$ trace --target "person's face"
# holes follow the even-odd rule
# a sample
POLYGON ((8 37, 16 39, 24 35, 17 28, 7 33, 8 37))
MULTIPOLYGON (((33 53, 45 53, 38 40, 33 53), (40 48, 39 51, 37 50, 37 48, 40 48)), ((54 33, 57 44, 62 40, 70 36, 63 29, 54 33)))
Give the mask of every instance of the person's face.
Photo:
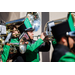
POLYGON ((15 30, 13 32, 13 36, 16 37, 17 37, 19 36, 15 34, 18 34, 18 30, 17 32, 16 28, 12 29, 15 30))
POLYGON ((32 38, 33 40, 33 34, 34 36, 33 31, 29 31, 27 32, 31 40, 32 38))
POLYGON ((69 38, 69 42, 70 50, 72 48, 74 43, 75 43, 75 37, 69 37, 68 40, 69 38))

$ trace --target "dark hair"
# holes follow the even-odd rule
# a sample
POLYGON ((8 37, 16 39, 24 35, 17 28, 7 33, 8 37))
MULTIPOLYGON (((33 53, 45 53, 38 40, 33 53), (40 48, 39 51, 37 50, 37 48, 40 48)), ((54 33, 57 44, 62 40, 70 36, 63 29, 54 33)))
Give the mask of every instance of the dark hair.
POLYGON ((62 37, 67 38, 67 36, 64 36, 56 38, 57 43, 60 42, 60 41, 62 37))
POLYGON ((15 27, 16 29, 18 28, 14 25, 9 25, 11 26, 7 26, 7 31, 8 29, 13 30, 15 27))

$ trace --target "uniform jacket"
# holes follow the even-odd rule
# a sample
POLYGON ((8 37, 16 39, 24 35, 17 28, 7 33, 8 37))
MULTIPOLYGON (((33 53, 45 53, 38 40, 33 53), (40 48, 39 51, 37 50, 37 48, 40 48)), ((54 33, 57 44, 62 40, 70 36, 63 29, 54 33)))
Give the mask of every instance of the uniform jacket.
POLYGON ((32 40, 32 42, 29 42, 31 43, 27 45, 27 50, 25 54, 26 58, 26 61, 29 62, 39 62, 40 58, 39 57, 39 51, 49 51, 50 49, 50 42, 48 45, 47 43, 43 44, 45 42, 41 39, 39 39, 36 41, 32 40))
POLYGON ((5 45, 4 44, 3 50, 3 54, 1 55, 3 63, 4 62, 6 62, 8 58, 10 47, 11 46, 5 45))
MULTIPOLYGON (((13 61, 14 62, 26 61, 27 62, 39 62, 40 58, 39 57, 39 51, 49 51, 50 49, 50 42, 49 44, 45 43, 44 45, 41 45, 45 42, 41 39, 36 40, 38 41, 31 40, 33 41, 29 41, 29 44, 27 44, 27 49, 25 54, 20 54, 19 51, 19 49, 17 54, 13 61)), ((7 61, 9 54, 10 46, 5 45, 3 51, 4 49, 4 51, 2 55, 2 60, 3 62, 7 61)), ((11 43, 17 43, 20 42, 16 39, 13 39, 12 38, 11 43)))
POLYGON ((70 51, 68 47, 60 44, 56 44, 58 45, 54 46, 54 52, 53 50, 52 60, 50 61, 55 62, 75 62, 75 55, 72 53, 70 51))
MULTIPOLYGON (((3 63, 4 62, 6 62, 8 58, 9 54, 10 46, 6 45, 4 45, 3 50, 3 54, 1 55, 3 63)), ((17 38, 15 39, 11 39, 10 43, 19 43, 18 39, 17 38)))

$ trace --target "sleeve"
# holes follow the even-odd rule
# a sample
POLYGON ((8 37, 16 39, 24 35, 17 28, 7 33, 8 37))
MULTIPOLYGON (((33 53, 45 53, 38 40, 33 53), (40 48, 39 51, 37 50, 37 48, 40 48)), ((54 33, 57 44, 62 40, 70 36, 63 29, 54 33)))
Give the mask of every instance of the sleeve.
POLYGON ((48 45, 47 41, 46 43, 41 45, 38 49, 39 49, 39 51, 45 52, 50 50, 50 41, 48 45))
POLYGON ((75 62, 75 55, 73 53, 69 52, 68 52, 58 60, 60 61, 58 62, 75 62))
POLYGON ((29 45, 28 43, 27 47, 27 50, 33 51, 37 49, 43 42, 44 44, 44 42, 41 38, 39 39, 35 42, 36 43, 29 45))
POLYGON ((4 45, 3 50, 3 54, 1 55, 3 63, 4 62, 6 62, 9 54, 10 46, 6 45, 4 45))

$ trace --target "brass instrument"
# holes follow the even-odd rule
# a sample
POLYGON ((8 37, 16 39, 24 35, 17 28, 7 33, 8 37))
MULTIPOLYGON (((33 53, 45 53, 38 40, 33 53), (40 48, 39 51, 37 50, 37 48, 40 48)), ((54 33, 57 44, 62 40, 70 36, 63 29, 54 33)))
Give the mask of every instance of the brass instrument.
POLYGON ((11 32, 13 33, 15 31, 19 32, 17 33, 19 34, 11 34, 16 36, 14 37, 19 37, 20 33, 18 29, 19 26, 22 25, 25 19, 26 18, 23 18, 19 19, 7 22, 6 23, 7 34, 11 32), (15 29, 14 30, 14 28, 15 28, 15 29))
MULTIPOLYGON (((53 26, 63 22, 67 20, 68 20, 68 15, 69 17, 70 11, 67 15, 67 17, 61 19, 50 21, 49 21, 45 24, 44 31, 45 33, 46 31, 46 33, 49 37, 50 40, 54 40, 54 38, 51 31, 51 26, 53 26)), ((75 12, 71 12, 72 20, 73 18, 74 28, 75 26, 75 12)))
POLYGON ((1 56, 1 55, 3 52, 4 40, 0 38, 0 63, 2 61, 1 56))
MULTIPOLYGON (((38 31, 38 30, 40 27, 40 18, 38 13, 36 12, 28 12, 26 16, 26 18, 28 18, 31 24, 34 29, 34 31, 38 31)), ((19 47, 21 55, 22 53, 23 55, 26 51, 27 44, 24 43, 23 45, 23 42, 28 40, 29 38, 29 36, 24 32, 23 32, 20 37, 20 43, 19 47)))
MULTIPOLYGON (((8 35, 10 32, 12 35, 17 35, 15 36, 16 38, 17 36, 20 37, 22 35, 24 36, 25 32, 23 34, 20 33, 18 29, 19 26, 21 26, 22 24, 24 24, 25 19, 28 18, 33 28, 35 29, 35 31, 38 31, 38 29, 40 28, 40 17, 39 17, 39 14, 37 12, 27 12, 26 16, 20 19, 14 20, 14 21, 10 21, 5 23, 6 24, 6 29, 7 31, 6 31, 6 35, 8 35), (18 34, 12 34, 14 31, 18 31, 18 34), (14 27, 16 27, 16 29, 15 30, 13 30, 14 27)), ((49 21, 45 24, 44 31, 49 38, 50 40, 53 40, 53 36, 51 32, 51 25, 53 24, 53 25, 56 25, 56 24, 60 23, 66 20, 66 18, 60 19, 59 20, 49 21)), ((11 47, 11 50, 13 50, 13 48, 14 48, 14 50, 17 50, 15 49, 15 46, 19 47, 21 53, 24 53, 26 51, 26 44, 23 44, 21 40, 23 40, 24 41, 23 38, 19 39, 20 40, 20 43, 17 46, 16 44, 11 44, 12 47, 11 47), (13 47, 14 46, 14 47, 13 47), (23 51, 23 52, 22 52, 23 51)), ((36 36, 39 37, 40 35, 36 36)))
POLYGON ((4 21, 1 21, 0 24, 0 63, 2 60, 1 55, 3 52, 3 47, 5 43, 6 30, 6 27, 4 21))
POLYGON ((10 43, 10 53, 17 53, 17 47, 19 47, 19 43, 10 43))
MULTIPOLYGON (((18 39, 21 34, 18 29, 19 26, 22 25, 25 19, 25 17, 23 17, 23 18, 11 21, 7 22, 6 21, 6 26, 7 32, 6 32, 8 37, 6 41, 7 42, 9 42, 9 38, 10 40, 12 35, 14 38, 18 37, 18 39), (14 31, 15 33, 15 31, 19 32, 17 34, 13 34, 14 31), (14 28, 15 28, 15 29, 14 30, 14 28)), ((10 45, 10 52, 13 53, 17 53, 17 51, 16 47, 17 47, 21 46, 19 44, 21 43, 9 43, 10 45)))
MULTIPOLYGON (((16 37, 14 38, 22 36, 19 40, 20 42, 17 46, 18 48, 19 46, 20 52, 21 54, 25 53, 26 49, 26 44, 23 44, 21 40, 25 41, 23 37, 22 39, 23 35, 24 37, 25 31, 22 35, 19 31, 18 28, 20 26, 23 24, 24 24, 25 19, 28 18, 32 26, 35 30, 36 31, 39 29, 40 25, 40 18, 38 13, 36 12, 27 12, 26 16, 23 18, 12 21, 6 22, 5 25, 6 23, 7 35, 11 33, 12 36, 16 37), (19 33, 15 34, 12 33, 16 31, 18 31, 18 32, 19 33), (16 29, 13 30, 14 26, 16 29), (15 35, 16 35, 17 36, 15 36, 15 35)), ((11 50, 10 48, 11 52, 13 49, 14 48, 14 50, 17 50, 15 48, 16 47, 16 44, 11 44, 11 50)), ((13 51, 14 52, 15 52, 17 51, 13 51)))
POLYGON ((27 15, 26 15, 30 22, 32 26, 35 30, 33 31, 38 31, 39 27, 40 29, 41 24, 39 23, 41 23, 39 13, 37 12, 28 12, 27 15))
POLYGON ((18 28, 20 26, 23 24, 24 24, 25 19, 28 18, 32 26, 35 30, 35 31, 39 31, 38 30, 40 27, 40 18, 38 13, 36 12, 27 12, 26 16, 20 19, 15 20, 4 23, 6 24, 6 27, 7 31, 6 32, 7 34, 14 31, 18 31, 19 33, 20 34, 13 34, 16 35, 21 35, 19 31, 18 28), (16 27, 16 30, 13 30, 14 27, 16 27))
MULTIPOLYGON (((67 19, 68 18, 63 18, 61 19, 50 21, 47 22, 44 27, 44 31, 46 34, 46 36, 48 36, 50 41, 53 41, 54 39, 54 38, 51 31, 51 27, 62 22, 66 21, 67 19)), ((39 39, 37 38, 41 36, 39 35, 38 36, 34 36, 34 37, 38 37, 36 38, 39 39)))
POLYGON ((66 18, 62 18, 64 19, 52 20, 54 21, 49 21, 45 24, 44 31, 49 38, 49 40, 54 40, 51 30, 51 27, 62 22, 66 21, 68 19, 66 18))

